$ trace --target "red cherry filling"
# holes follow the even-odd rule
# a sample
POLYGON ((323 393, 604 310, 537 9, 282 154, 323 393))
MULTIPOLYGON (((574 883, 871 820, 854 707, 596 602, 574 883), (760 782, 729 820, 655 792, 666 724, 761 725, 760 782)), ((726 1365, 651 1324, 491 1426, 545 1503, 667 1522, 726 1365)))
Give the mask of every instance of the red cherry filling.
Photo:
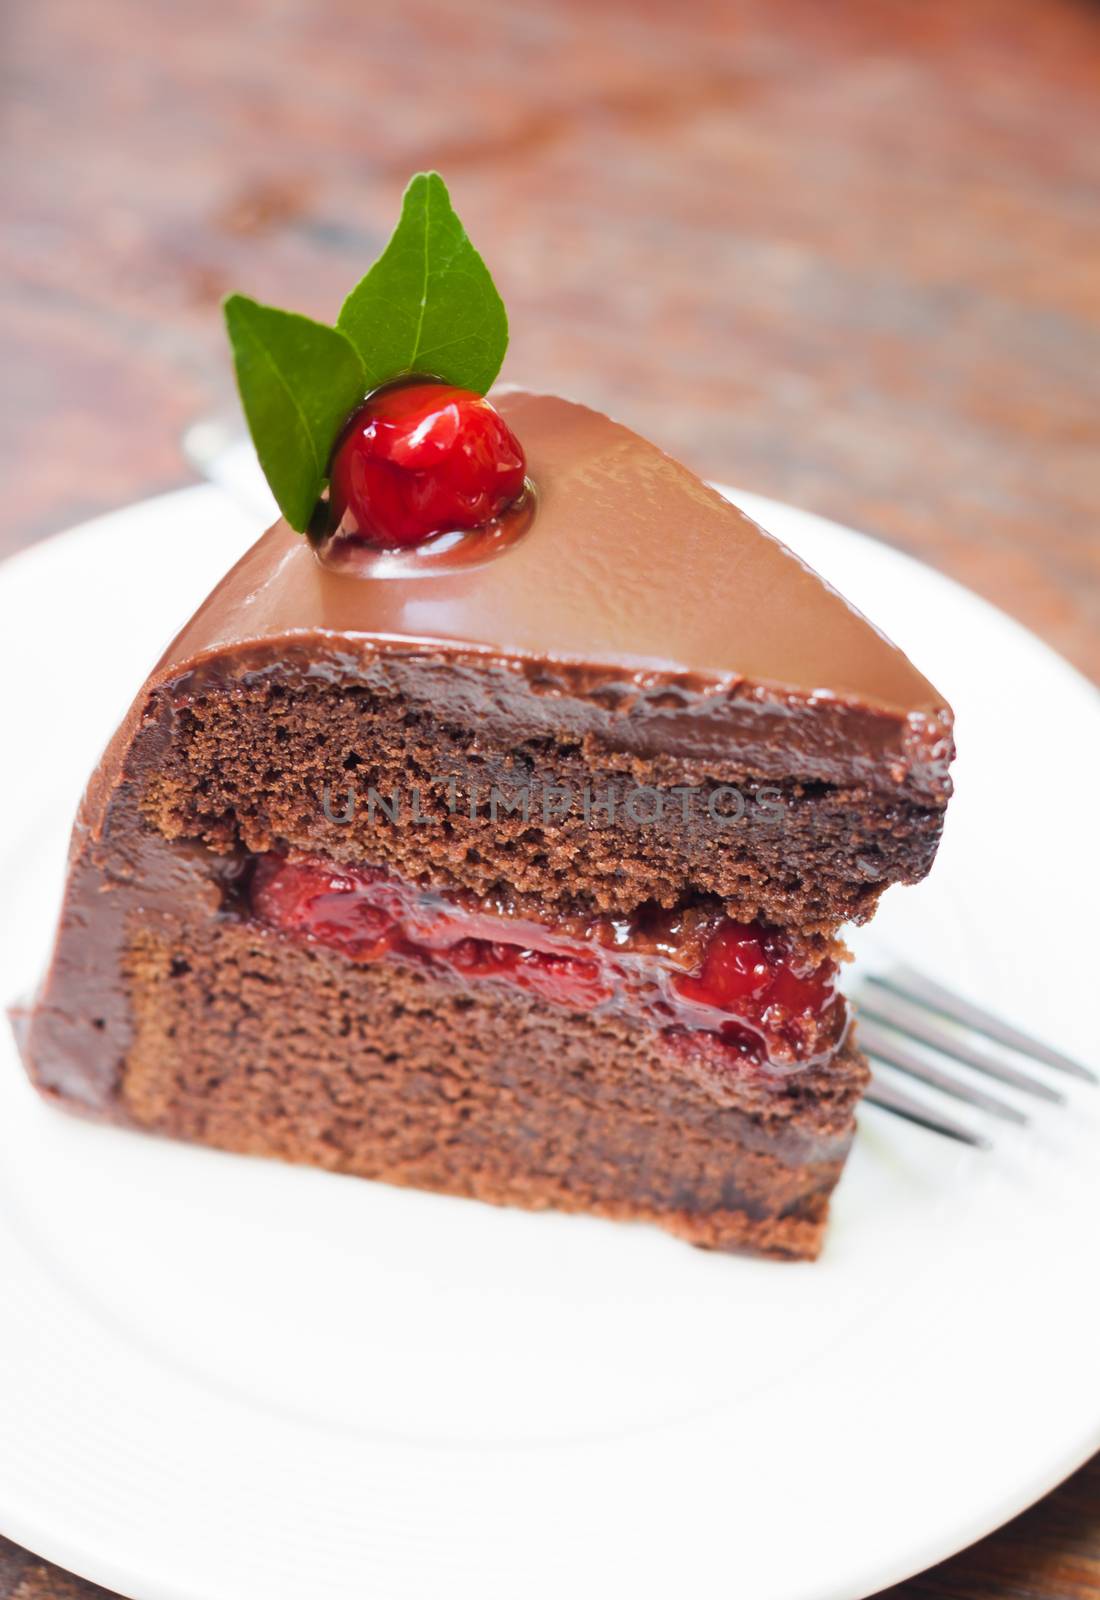
POLYGON ((329 526, 332 533, 385 547, 404 547, 418 544, 437 532, 477 529, 498 516, 524 492, 526 465, 523 449, 505 421, 487 400, 473 392, 432 382, 414 382, 382 389, 370 397, 351 417, 335 449, 330 468, 329 526))
POLYGON ((501 979, 572 1010, 609 1009, 642 1017, 655 1026, 711 1033, 748 1059, 779 1064, 824 1057, 841 1041, 846 1017, 844 1002, 835 992, 836 963, 800 964, 782 932, 757 924, 741 925, 717 912, 673 913, 649 908, 628 919, 568 918, 552 924, 502 914, 500 909, 463 897, 426 891, 375 868, 349 869, 313 856, 292 861, 271 853, 256 859, 250 885, 250 909, 258 920, 281 931, 334 949, 356 963, 369 963, 391 955, 447 968, 465 980, 501 979))
POLYGON ((681 998, 724 1011, 746 1010, 756 1016, 781 1009, 787 1016, 818 1015, 833 992, 834 964, 828 960, 805 975, 796 974, 789 962, 782 938, 759 924, 743 925, 726 918, 716 927, 705 950, 700 974, 675 978, 674 985, 681 998))

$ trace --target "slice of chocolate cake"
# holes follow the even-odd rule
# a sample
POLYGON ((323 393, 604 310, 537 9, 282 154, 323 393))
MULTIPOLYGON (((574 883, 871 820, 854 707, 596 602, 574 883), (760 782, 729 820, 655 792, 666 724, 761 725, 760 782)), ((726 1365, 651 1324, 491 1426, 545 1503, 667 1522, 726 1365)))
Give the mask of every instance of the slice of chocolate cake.
POLYGON ((654 1221, 699 1245, 814 1256, 866 1076, 837 987, 840 924, 869 916, 883 887, 928 871, 949 792, 950 710, 904 656, 805 566, 680 465, 611 420, 565 400, 511 391, 495 402, 419 382, 375 392, 339 437, 310 543, 280 521, 226 577, 164 655, 94 775, 78 819, 56 952, 39 1001, 22 1027, 25 1063, 43 1093, 81 1111, 173 1136, 489 1201, 654 1221))

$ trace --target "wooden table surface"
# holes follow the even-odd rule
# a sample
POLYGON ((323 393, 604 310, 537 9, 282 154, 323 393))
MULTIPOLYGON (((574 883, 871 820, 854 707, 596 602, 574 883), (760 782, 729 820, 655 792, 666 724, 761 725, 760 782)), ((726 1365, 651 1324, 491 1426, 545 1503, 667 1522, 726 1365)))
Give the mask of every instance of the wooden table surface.
MULTIPOLYGON (((1100 8, 1083 0, 556 0, 189 0, 40 0, 4 8, 0 23, 3 207, 0 213, 0 353, 10 398, 0 436, 0 554, 94 514, 188 481, 177 443, 183 426, 232 399, 217 300, 232 287, 327 318, 387 235, 407 175, 429 165, 441 169, 508 302, 514 336, 504 376, 577 395, 623 418, 703 471, 835 517, 917 554, 1012 612, 1093 677, 1100 677, 1100 8)), ((969 1552, 891 1592, 894 1600, 1077 1600, 1100 1596, 1100 1457, 1046 1501, 969 1552)), ((0 1600, 58 1600, 103 1593, 0 1541, 0 1600)))

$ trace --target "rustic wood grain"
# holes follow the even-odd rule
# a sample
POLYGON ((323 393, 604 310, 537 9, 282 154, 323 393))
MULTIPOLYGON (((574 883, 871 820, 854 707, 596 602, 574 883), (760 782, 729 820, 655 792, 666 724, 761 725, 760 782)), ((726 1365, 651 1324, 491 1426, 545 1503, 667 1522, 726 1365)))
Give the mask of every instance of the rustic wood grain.
MULTIPOLYGON (((0 554, 83 518, 187 480, 176 441, 187 421, 232 399, 216 302, 231 287, 327 317, 383 239, 409 172, 438 165, 504 291, 514 330, 505 376, 565 391, 612 411, 705 471, 872 531, 962 580, 1023 620, 1094 677, 1100 677, 1100 8, 1083 0, 678 0, 673 6, 641 0, 388 0, 40 0, 1 11, 0 357, 9 398, 0 435, 0 554)), ((1100 1596, 1100 1466, 1095 1462, 1035 1510, 934 1573, 891 1590, 892 1600, 1077 1600, 1100 1596)), ((62 1600, 101 1593, 0 1542, 0 1600, 62 1600)))

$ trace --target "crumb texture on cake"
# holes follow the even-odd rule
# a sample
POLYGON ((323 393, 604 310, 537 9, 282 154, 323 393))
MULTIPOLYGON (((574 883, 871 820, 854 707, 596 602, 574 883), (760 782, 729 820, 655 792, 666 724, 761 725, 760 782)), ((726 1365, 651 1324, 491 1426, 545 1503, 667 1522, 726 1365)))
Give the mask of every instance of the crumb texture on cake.
POLYGON ((496 988, 473 996, 431 974, 394 963, 364 971, 321 949, 302 946, 230 917, 205 928, 135 929, 123 957, 133 996, 134 1035, 121 1076, 120 1101, 134 1123, 160 1133, 377 1179, 535 1209, 551 1207, 653 1221, 699 1244, 803 1256, 816 1254, 827 1204, 851 1139, 853 1107, 866 1079, 861 1058, 851 1049, 828 1069, 812 1068, 765 1089, 756 1076, 731 1071, 720 1050, 549 1008, 529 996, 496 988))
POLYGON ((475 723, 456 725, 393 694, 347 679, 333 666, 330 675, 262 672, 157 691, 148 716, 162 718, 172 731, 142 780, 144 816, 167 838, 195 838, 217 850, 296 847, 352 863, 384 863, 413 881, 424 877, 484 894, 503 887, 562 911, 579 903, 624 914, 649 901, 672 907, 699 895, 717 895, 737 921, 761 920, 804 932, 867 919, 887 883, 921 879, 932 862, 942 826, 942 808, 859 784, 767 779, 730 751, 707 762, 606 750, 595 740, 559 735, 504 744, 475 723))

